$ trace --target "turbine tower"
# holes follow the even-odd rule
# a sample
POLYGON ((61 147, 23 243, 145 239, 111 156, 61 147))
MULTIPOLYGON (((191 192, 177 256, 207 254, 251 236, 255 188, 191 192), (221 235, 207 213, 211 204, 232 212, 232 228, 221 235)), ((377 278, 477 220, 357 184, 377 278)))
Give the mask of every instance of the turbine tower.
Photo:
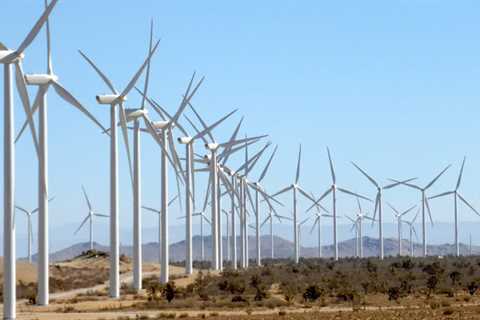
POLYGON ((449 165, 444 169, 432 180, 428 184, 423 187, 417 186, 419 185, 412 184, 408 182, 391 179, 390 180, 396 183, 400 183, 401 184, 420 191, 421 195, 421 199, 422 227, 422 244, 423 248, 422 252, 422 256, 425 257, 427 256, 427 252, 426 229, 426 225, 425 208, 427 208, 431 223, 433 224, 433 219, 432 219, 430 207, 428 203, 428 199, 426 195, 426 191, 436 182, 451 165, 449 165))
POLYGON ((88 209, 88 213, 80 225, 74 233, 75 236, 79 231, 80 231, 87 221, 89 221, 89 249, 92 250, 94 249, 93 244, 93 221, 94 217, 103 217, 107 218, 110 216, 103 214, 94 211, 85 189, 83 185, 82 186, 82 190, 85 200, 87 203, 88 209))
MULTIPOLYGON (((401 182, 396 182, 394 183, 382 186, 364 170, 354 162, 351 162, 354 167, 372 183, 377 190, 375 201, 375 207, 373 217, 374 221, 378 211, 378 228, 380 245, 379 250, 379 255, 380 259, 384 260, 384 248, 383 225, 383 191, 393 188, 401 184, 401 182)), ((412 178, 402 181, 402 182, 409 183, 417 178, 412 178)))
POLYGON ((468 207, 475 213, 480 216, 480 213, 460 194, 458 190, 461 184, 466 157, 464 157, 459 174, 456 185, 454 190, 441 193, 437 195, 428 198, 431 199, 440 198, 449 195, 453 195, 454 221, 454 231, 455 253, 458 257, 460 254, 458 235, 458 198, 462 202, 468 207))
POLYGON ((14 213, 15 168, 14 129, 14 117, 12 83, 12 71, 11 66, 15 64, 16 74, 16 83, 29 124, 31 132, 33 136, 36 149, 38 155, 38 143, 35 136, 35 129, 33 120, 30 113, 30 104, 29 100, 22 68, 22 61, 24 57, 24 52, 33 41, 48 18, 58 0, 53 0, 47 7, 28 34, 16 50, 8 49, 4 44, 0 42, 0 64, 4 64, 4 77, 3 81, 4 89, 4 158, 3 162, 4 170, 4 198, 3 202, 4 224, 4 257, 3 261, 4 265, 3 296, 3 315, 4 319, 16 319, 16 257, 15 236, 14 213))
POLYGON ((413 206, 406 210, 402 212, 398 211, 395 207, 388 203, 389 207, 393 210, 395 219, 397 220, 398 236, 398 255, 401 256, 402 254, 402 228, 401 230, 402 222, 402 217, 416 207, 416 205, 413 206))
POLYGON ((135 85, 152 56, 158 47, 159 41, 157 41, 154 47, 149 53, 146 59, 124 89, 119 93, 115 88, 109 79, 83 52, 79 51, 83 58, 87 61, 113 93, 111 94, 96 95, 96 100, 100 105, 110 105, 110 264, 110 278, 109 291, 111 298, 119 298, 120 294, 120 279, 119 256, 119 241, 118 184, 118 158, 117 135, 117 106, 118 109, 125 147, 126 147, 129 169, 133 189, 133 179, 132 166, 128 138, 127 117, 124 105, 128 94, 135 85))

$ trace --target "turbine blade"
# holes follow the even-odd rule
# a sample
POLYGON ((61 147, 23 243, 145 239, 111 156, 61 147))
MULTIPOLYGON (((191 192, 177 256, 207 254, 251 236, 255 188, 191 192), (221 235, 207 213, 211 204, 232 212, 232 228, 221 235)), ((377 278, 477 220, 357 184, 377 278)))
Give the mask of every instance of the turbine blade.
POLYGON ((301 154, 302 148, 300 143, 299 150, 297 164, 296 175, 295 180, 295 184, 299 184, 298 183, 300 176, 301 157, 301 154))
POLYGON ((40 17, 36 22, 34 26, 30 31, 27 36, 20 45, 16 51, 17 56, 21 54, 31 43, 35 38, 43 25, 47 20, 49 15, 55 6, 58 1, 59 0, 53 0, 47 7, 43 13, 40 17))
MULTIPOLYGON (((52 74, 53 74, 52 64, 51 55, 51 44, 50 31, 50 27, 48 17, 47 17, 45 25, 46 25, 47 45, 47 73, 51 75, 52 74)), ((49 8, 48 7, 48 2, 49 1, 45 0, 45 9, 49 8)))
POLYGON ((373 220, 375 220, 378 209, 379 211, 380 201, 380 192, 378 192, 376 196, 375 203, 373 218, 373 220))
POLYGON ((466 159, 466 157, 464 157, 462 163, 460 172, 458 178, 455 190, 458 190, 460 186, 462 178, 464 167, 466 159))
POLYGON ((361 168, 355 163, 353 162, 351 162, 353 166, 363 174, 375 187, 380 188, 380 187, 376 181, 361 168))
POLYGON ((274 157, 278 147, 278 146, 279 145, 275 146, 274 150, 271 155, 259 178, 258 181, 259 184, 262 181, 265 176, 274 157))
POLYGON ((23 212, 28 216, 30 215, 30 212, 25 209, 24 208, 17 205, 15 205, 15 208, 23 212))
POLYGON ((76 230, 74 233, 75 236, 85 224, 90 217, 90 216, 87 215, 86 217, 81 224, 76 230))
POLYGON ((81 186, 82 188, 83 194, 86 201, 89 209, 90 211, 93 210, 92 207, 91 203, 89 199, 85 189, 83 185, 81 186))
POLYGON ((177 194, 175 197, 171 199, 168 203, 168 207, 170 207, 170 205, 174 203, 177 198, 179 198, 177 194))
POLYGON ((76 98, 63 87, 60 83, 53 81, 52 84, 55 90, 60 97, 67 102, 76 108, 86 116, 94 123, 103 131, 106 131, 105 127, 84 107, 80 103, 76 98))
POLYGON ((480 216, 480 214, 466 199, 458 193, 457 194, 461 201, 465 204, 473 211, 478 215, 480 216))
POLYGON ((434 225, 432 216, 430 207, 428 201, 427 197, 426 199, 425 197, 425 205, 426 205, 429 216, 432 226, 434 225))
POLYGON ((133 190, 134 186, 133 171, 132 160, 129 142, 127 123, 127 121, 124 106, 123 108, 123 103, 119 103, 119 111, 120 123, 124 145, 126 149, 128 163, 129 169, 130 177, 132 188, 133 190))
POLYGON ((449 191, 445 192, 429 197, 430 200, 433 199, 442 197, 448 195, 453 194, 456 192, 454 191, 449 191))
POLYGON ((402 181, 393 179, 390 178, 389 180, 394 182, 394 184, 387 186, 390 188, 397 185, 401 184, 402 185, 408 186, 408 187, 416 189, 421 191, 423 189, 419 187, 419 186, 402 181))
POLYGON ((277 192, 270 196, 273 198, 279 195, 292 189, 292 186, 291 185, 283 189, 281 189, 281 190, 277 192))
MULTIPOLYGON (((141 108, 144 109, 145 109, 145 100, 148 91, 148 87, 149 81, 150 71, 151 61, 149 60, 147 64, 146 75, 145 77, 144 90, 143 89, 144 94, 142 98, 141 108)), ((150 25, 150 30, 149 49, 148 51, 150 55, 152 53, 153 37, 153 20, 152 18, 150 25)))
POLYGON ((443 176, 443 173, 449 169, 451 165, 449 165, 439 173, 432 181, 428 184, 427 185, 424 189, 425 190, 429 188, 439 179, 442 174, 443 176))
POLYGON ((202 137, 207 134, 208 134, 216 127, 228 118, 235 113, 238 109, 236 109, 234 110, 223 117, 211 125, 195 135, 192 139, 195 140, 202 137))
POLYGON ((319 218, 320 219, 318 216, 315 220, 314 224, 313 224, 309 233, 311 234, 313 231, 315 227, 319 222, 319 218))
POLYGON ((401 217, 403 216, 412 210, 417 206, 415 205, 414 205, 399 215, 401 217))
POLYGON ((330 168, 332 179, 333 184, 337 183, 336 182, 336 178, 335 174, 334 167, 330 152, 329 148, 327 146, 327 153, 328 155, 330 168))
MULTIPOLYGON (((202 118, 198 112, 196 110, 191 103, 188 103, 188 105, 193 112, 196 117, 202 126, 204 131, 205 130, 208 128, 208 127, 206 123, 202 118)), ((212 142, 216 141, 215 140, 211 132, 210 131, 206 131, 207 135, 208 135, 212 142)), ((192 126, 197 131, 197 135, 201 134, 200 133, 200 129, 199 131, 190 120, 189 121, 192 126)), ((202 140, 206 141, 205 139, 202 140)), ((207 143, 209 142, 204 142, 207 143)))
POLYGON ((100 217, 104 217, 109 218, 109 215, 102 214, 98 213, 94 213, 94 215, 100 217))
POLYGON ((160 211, 150 207, 144 206, 142 206, 142 208, 148 211, 153 212, 158 214, 162 214, 161 213, 160 211))
POLYGON ((337 187, 337 190, 346 194, 348 194, 362 199, 366 200, 370 202, 372 202, 372 200, 367 197, 361 195, 345 189, 337 187))
POLYGON ((401 213, 389 203, 387 201, 387 205, 397 214, 394 216, 397 216, 401 213))
MULTIPOLYGON (((191 82, 182 100, 182 102, 176 113, 174 115, 172 121, 172 123, 176 123, 184 110, 188 105, 195 94, 203 82, 205 78, 206 77, 202 77, 193 90, 192 93, 188 94, 190 88, 191 82)), ((195 75, 195 72, 192 78, 192 82, 195 75)))
POLYGON ((312 206, 308 208, 306 212, 308 212, 313 208, 317 206, 321 201, 322 200, 332 192, 332 188, 328 188, 322 195, 319 199, 316 200, 312 206))
MULTIPOLYGON (((231 154, 230 151, 233 148, 231 147, 226 147, 228 148, 224 148, 224 149, 220 155, 221 158, 225 153, 225 157, 222 160, 222 165, 226 165, 225 164, 231 154)), ((236 127, 232 135, 228 141, 235 141, 242 123, 244 118, 242 117, 236 127)))
POLYGON ((15 64, 16 71, 15 76, 16 81, 17 89, 19 93, 26 117, 26 121, 22 129, 17 136, 15 142, 17 142, 27 125, 29 126, 37 156, 39 156, 39 148, 35 125, 33 118, 33 112, 30 107, 30 101, 22 68, 21 62, 19 59, 15 64))
POLYGON ((160 40, 158 40, 153 48, 149 53, 147 57, 143 63, 134 75, 128 84, 117 99, 125 97, 135 85, 142 73, 144 69, 157 49, 158 46, 160 42, 160 40))
MULTIPOLYGON (((412 178, 405 180, 396 182, 385 186, 381 189, 388 189, 392 188, 401 184, 407 183, 417 179, 418 178, 412 178)), ((394 180, 392 179, 391 179, 389 180, 394 180)))
POLYGON ((92 60, 85 55, 80 49, 79 51, 80 55, 85 59, 96 72, 105 83, 108 86, 112 92, 114 94, 118 95, 118 93, 111 82, 105 74, 94 64, 93 60, 92 60))

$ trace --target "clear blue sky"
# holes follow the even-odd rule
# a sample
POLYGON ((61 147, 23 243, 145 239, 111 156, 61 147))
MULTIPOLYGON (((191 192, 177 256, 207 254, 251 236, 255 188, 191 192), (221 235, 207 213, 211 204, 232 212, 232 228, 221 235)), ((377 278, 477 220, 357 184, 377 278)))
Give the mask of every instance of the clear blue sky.
MULTIPOLYGON (((480 4, 475 1, 314 1, 243 1, 238 3, 221 1, 74 1, 60 0, 51 19, 54 70, 63 84, 107 126, 108 108, 96 104, 93 95, 109 91, 76 51, 81 48, 106 72, 118 88, 122 88, 142 61, 147 51, 149 20, 154 19, 156 37, 163 38, 152 65, 151 94, 173 112, 193 70, 207 77, 194 103, 210 123, 233 108, 241 108, 236 117, 215 132, 219 140, 226 139, 241 115, 245 116, 244 134, 270 134, 270 140, 279 145, 278 153, 264 184, 273 192, 293 181, 299 142, 304 146, 301 185, 319 195, 330 182, 325 146, 331 146, 337 171, 338 184, 373 197, 373 188, 348 162, 353 159, 383 182, 388 177, 402 178, 417 176, 423 185, 450 162, 454 165, 432 190, 431 194, 453 188, 463 155, 468 156, 462 189, 465 196, 480 209, 478 188, 480 152, 478 146, 480 55, 478 15, 480 4)), ((78 112, 58 99, 53 90, 49 96, 50 190, 58 197, 52 205, 51 226, 56 227, 80 221, 86 208, 80 193, 80 184, 85 184, 97 208, 108 212, 108 139, 78 112)), ((41 12, 43 1, 7 0, 0 5, 0 41, 13 48, 18 45, 41 12)), ((36 158, 28 135, 17 146, 17 202, 29 207, 36 207, 36 158)), ((159 149, 150 139, 143 139, 144 203, 159 206, 159 149)), ((26 72, 43 72, 45 68, 45 42, 43 33, 27 51, 24 66, 26 72)), ((131 224, 131 194, 122 145, 121 206, 122 227, 131 224)), ((417 202, 419 194, 400 188, 387 194, 389 201, 403 208, 417 202)), ((435 220, 451 221, 451 201, 432 202, 435 220)), ((352 201, 342 197, 340 208, 344 214, 354 208, 352 201)), ((461 207, 461 220, 478 220, 465 207, 461 207)), ((17 128, 25 117, 17 98, 17 128)), ((140 98, 132 92, 128 102, 137 107, 140 98)), ((172 224, 179 224, 175 217, 180 215, 175 207, 172 213, 172 224)), ((145 223, 152 225, 155 220, 146 216, 145 223)), ((391 220, 393 216, 387 210, 386 219, 391 220)), ((258 169, 251 177, 258 177, 258 169)))

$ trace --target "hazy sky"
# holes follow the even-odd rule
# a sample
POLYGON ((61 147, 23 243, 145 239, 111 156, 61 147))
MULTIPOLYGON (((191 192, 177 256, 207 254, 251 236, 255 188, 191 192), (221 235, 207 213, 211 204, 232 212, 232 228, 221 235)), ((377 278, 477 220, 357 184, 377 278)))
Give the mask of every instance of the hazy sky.
MULTIPOLYGON (((64 85, 107 127, 109 108, 95 104, 94 94, 109 92, 106 87, 78 53, 78 49, 84 50, 112 80, 120 91, 141 63, 147 51, 149 20, 154 18, 155 36, 163 39, 153 60, 150 93, 173 112, 193 71, 207 78, 193 101, 209 124, 235 107, 241 110, 215 133, 219 142, 227 139, 240 117, 245 116, 242 134, 269 134, 272 142, 279 145, 278 153, 264 184, 272 193, 293 181, 299 142, 303 145, 301 184, 318 196, 330 182, 326 146, 331 148, 336 167, 338 184, 373 197, 374 189, 349 163, 352 159, 384 183, 388 177, 400 178, 418 177, 421 184, 425 184, 445 166, 452 163, 452 167, 430 192, 434 194, 454 187, 462 157, 467 156, 462 192, 479 209, 479 194, 476 182, 480 179, 478 137, 480 65, 478 58, 480 54, 478 17, 480 5, 477 1, 281 1, 73 1, 61 0, 52 14, 51 21, 54 70, 64 85)), ((51 227, 80 222, 86 210, 79 186, 85 185, 97 209, 108 213, 109 182, 108 177, 109 156, 108 139, 81 114, 57 98, 53 90, 49 96, 49 129, 50 191, 57 197, 51 206, 51 227)), ((0 39, 7 47, 16 48, 43 9, 43 0, 6 0, 0 6, 0 39)), ((36 157, 29 135, 25 135, 17 146, 17 202, 28 207, 37 207, 37 180, 36 157)), ((159 207, 159 150, 149 136, 143 139, 144 204, 159 207)), ((41 73, 46 69, 45 38, 43 32, 27 51, 24 66, 26 73, 41 73)), ((123 145, 121 145, 121 226, 127 228, 131 223, 131 192, 123 145)), ((419 193, 401 187, 387 193, 386 198, 401 210, 419 201, 419 193)), ((434 218, 440 221, 452 221, 452 201, 431 201, 434 218)), ((339 200, 341 214, 351 213, 355 206, 351 199, 341 196, 339 200)), ((460 220, 476 220, 480 219, 461 205, 460 220)), ((16 97, 16 127, 20 126, 25 117, 16 97)), ((126 106, 138 107, 140 98, 132 92, 126 106)), ((172 224, 178 224, 179 210, 174 206, 171 215, 172 224)), ((289 214, 290 197, 284 197, 284 214, 289 214)), ((145 213, 145 225, 153 225, 157 220, 145 213)), ((257 178, 266 158, 251 176, 257 178)), ((391 211, 385 208, 385 220, 392 220, 391 211)), ((195 150, 203 154, 204 147, 199 143, 195 150)), ((23 232, 24 217, 18 220, 23 232)), ((31 88, 30 94, 33 99, 36 88, 31 88)))

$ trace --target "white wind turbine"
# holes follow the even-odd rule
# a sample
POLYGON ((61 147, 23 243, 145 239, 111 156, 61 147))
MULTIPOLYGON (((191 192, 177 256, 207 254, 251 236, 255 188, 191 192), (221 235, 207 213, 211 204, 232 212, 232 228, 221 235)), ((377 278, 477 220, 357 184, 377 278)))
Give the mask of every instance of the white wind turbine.
POLYGON ((352 226, 351 231, 354 231, 355 237, 355 242, 354 257, 359 257, 359 237, 360 239, 359 232, 359 221, 358 219, 354 219, 346 215, 345 216, 346 218, 352 222, 352 226))
POLYGON ((3 203, 4 209, 4 257, 3 262, 4 266, 3 299, 4 304, 3 313, 5 319, 16 319, 16 255, 15 240, 14 207, 15 172, 14 165, 15 154, 14 143, 14 117, 12 83, 12 71, 11 66, 15 64, 16 74, 16 83, 34 140, 35 147, 38 155, 38 143, 35 136, 35 129, 33 120, 30 113, 30 105, 21 63, 24 57, 24 52, 35 38, 56 4, 59 0, 53 0, 47 7, 28 34, 16 50, 8 49, 4 44, 0 42, 0 64, 4 64, 4 78, 3 82, 4 88, 4 158, 3 162, 4 170, 4 199, 3 203))
POLYGON ((398 211, 395 207, 388 203, 389 207, 393 210, 395 219, 396 219, 398 231, 397 242, 398 240, 398 255, 401 256, 402 254, 402 228, 401 230, 402 224, 402 219, 404 215, 408 213, 416 207, 416 205, 413 206, 406 210, 402 212, 398 211))
POLYGON ((436 182, 451 165, 449 165, 439 173, 436 177, 423 187, 416 185, 412 184, 408 182, 391 179, 390 180, 396 183, 400 183, 401 184, 420 191, 421 195, 421 202, 422 224, 422 244, 423 248, 422 253, 423 257, 427 257, 427 252, 426 229, 426 225, 425 208, 427 208, 432 226, 433 224, 433 220, 431 214, 430 208, 428 203, 428 199, 426 195, 426 191, 436 182))
POLYGON ((336 177, 332 159, 329 148, 327 146, 327 150, 330 168, 332 180, 332 184, 322 195, 318 200, 314 201, 314 203, 307 211, 307 212, 318 204, 327 196, 332 192, 332 203, 333 225, 333 231, 334 253, 334 257, 337 261, 339 256, 338 250, 337 233, 337 225, 336 192, 339 191, 348 195, 353 196, 364 199, 364 200, 371 201, 369 198, 343 188, 336 186, 336 177))
MULTIPOLYGON (((274 210, 269 200, 270 196, 265 192, 265 190, 261 184, 262 181, 266 175, 274 157, 277 150, 278 146, 276 146, 273 151, 270 157, 260 175, 258 181, 254 182, 248 182, 248 186, 249 186, 255 190, 255 205, 254 209, 255 217, 256 246, 256 258, 257 266, 261 266, 261 252, 260 231, 261 226, 260 221, 259 198, 260 194, 270 207, 270 210, 274 210)), ((251 167, 253 167, 261 156, 263 152, 268 145, 268 143, 265 148, 261 150, 252 164, 251 167)), ((278 201, 272 198, 273 201, 278 201)))
MULTIPOLYGON (((32 261, 32 252, 33 238, 32 221, 31 221, 33 214, 37 213, 39 209, 38 208, 38 207, 30 211, 18 205, 14 205, 16 209, 21 211, 26 214, 27 220, 27 230, 28 234, 27 238, 28 244, 27 242, 28 262, 31 263, 32 261)), ((51 197, 48 201, 52 201, 55 197, 51 197)))
MULTIPOLYGON (((159 41, 157 41, 154 47, 149 53, 146 59, 124 89, 119 93, 105 74, 83 53, 79 51, 82 56, 91 66, 102 79, 112 92, 112 94, 97 95, 96 100, 100 105, 110 105, 110 260, 111 264, 110 269, 110 296, 117 299, 120 295, 119 256, 119 235, 118 192, 118 158, 117 135, 117 106, 119 113, 124 142, 127 153, 129 169, 132 185, 134 188, 133 181, 132 165, 128 140, 127 115, 124 106, 124 102, 127 98, 127 95, 135 85, 152 56, 158 47, 159 41)), ((147 125, 152 126, 144 113, 142 115, 147 125)), ((130 113, 129 116, 134 116, 130 113)))
POLYGON ((456 253, 456 257, 460 255, 459 243, 458 238, 458 199, 471 209, 475 213, 480 216, 480 213, 460 194, 458 190, 460 186, 463 174, 464 167, 466 159, 466 157, 464 157, 459 174, 456 185, 454 190, 441 193, 437 195, 428 198, 431 199, 440 198, 449 195, 453 195, 454 209, 454 237, 456 253))
POLYGON ((273 208, 270 208, 270 211, 268 215, 265 220, 261 223, 260 227, 263 227, 268 221, 269 223, 269 230, 270 240, 271 250, 271 254, 270 258, 274 260, 274 236, 273 221, 273 217, 276 217, 281 224, 282 220, 280 219, 292 220, 291 218, 279 215, 273 211, 273 208))
MULTIPOLYGON (((192 91, 190 91, 195 77, 194 73, 184 94, 177 110, 173 116, 170 116, 167 111, 152 99, 148 99, 145 94, 141 93, 163 119, 163 121, 152 122, 152 126, 158 131, 160 136, 162 149, 161 156, 161 201, 162 211, 168 213, 168 176, 167 159, 173 166, 177 180, 177 187, 180 194, 180 188, 178 180, 178 172, 180 172, 180 177, 185 181, 181 164, 176 152, 174 140, 172 131, 174 127, 178 127, 182 131, 184 135, 189 136, 178 122, 179 118, 203 82, 205 77, 201 78, 192 91), (173 153, 173 161, 169 158, 168 149, 173 153)), ((169 253, 168 240, 169 236, 168 231, 168 214, 162 214, 161 233, 162 237, 161 248, 161 260, 160 279, 163 284, 169 282, 169 253)), ((181 205, 181 199, 179 201, 181 205)))
POLYGON ((107 218, 110 216, 103 214, 99 213, 93 210, 93 208, 85 189, 83 185, 82 186, 82 190, 85 200, 87 203, 88 208, 88 212, 84 219, 80 225, 73 234, 75 235, 80 231, 87 221, 89 221, 89 249, 92 250, 94 249, 93 244, 93 221, 94 217, 102 217, 107 218))
POLYGON ((375 201, 375 206, 374 210, 373 219, 375 220, 378 211, 378 228, 380 245, 379 250, 379 256, 383 261, 384 255, 384 248, 383 225, 383 191, 390 189, 399 185, 403 182, 407 183, 412 181, 417 178, 413 178, 397 182, 382 186, 364 170, 355 163, 351 162, 353 166, 373 184, 377 190, 375 201))
POLYGON ((368 216, 363 212, 361 204, 359 199, 357 197, 357 201, 358 211, 356 215, 358 224, 359 247, 359 251, 360 259, 364 257, 363 251, 364 253, 363 246, 363 220, 365 219, 370 221, 373 223, 376 221, 374 217, 373 218, 368 216))
POLYGON ((415 216, 411 221, 403 220, 401 221, 404 223, 406 223, 409 227, 409 233, 410 251, 410 256, 413 257, 414 255, 414 249, 413 234, 415 234, 415 237, 418 239, 414 224, 417 218, 420 211, 420 209, 419 207, 415 216))
MULTIPOLYGON (((15 141, 18 141, 23 131, 28 125, 29 120, 38 109, 39 116, 39 124, 38 153, 39 157, 38 168, 38 197, 39 205, 38 242, 38 303, 41 305, 47 305, 49 301, 49 245, 48 223, 49 219, 48 200, 48 142, 47 97, 48 89, 52 86, 56 93, 65 101, 77 109, 85 115, 99 127, 103 132, 105 129, 85 107, 68 91, 59 83, 58 76, 54 74, 51 56, 51 46, 49 22, 47 18, 46 24, 47 42, 47 69, 45 74, 25 74, 25 80, 28 85, 39 87, 31 110, 32 116, 27 116, 27 119, 15 141)), ((47 7, 47 1, 45 0, 45 7, 47 7)))
POLYGON ((317 231, 318 251, 318 258, 322 258, 322 253, 321 224, 321 219, 322 217, 326 217, 333 218, 333 215, 327 214, 322 214, 318 211, 315 213, 316 217, 312 226, 310 233, 312 233, 316 225, 317 227, 317 231))
MULTIPOLYGON (((157 214, 159 219, 158 221, 159 229, 158 227, 159 232, 158 236, 159 242, 159 264, 163 263, 162 262, 162 241, 164 240, 162 236, 162 231, 163 231, 161 227, 162 223, 162 210, 155 209, 151 207, 146 206, 142 206, 143 209, 153 213, 157 214)), ((168 202, 168 207, 174 203, 178 197, 178 195, 177 195, 168 202)))
POLYGON ((271 195, 271 197, 275 197, 283 193, 287 192, 291 190, 293 195, 293 231, 294 253, 294 262, 298 263, 299 259, 298 244, 298 231, 297 224, 298 226, 297 217, 297 191, 306 198, 311 201, 315 203, 315 199, 313 198, 306 192, 300 187, 299 183, 301 164, 301 145, 300 143, 297 162, 297 166, 295 179, 293 184, 271 195))
MULTIPOLYGON (((205 135, 209 134, 212 130, 236 112, 238 110, 234 110, 211 125, 205 128, 192 137, 190 136, 178 137, 178 142, 186 146, 185 157, 186 161, 185 168, 186 173, 185 180, 186 222, 186 267, 185 265, 186 274, 193 274, 192 243, 192 216, 194 208, 194 171, 193 148, 193 143, 199 139, 203 139, 205 135)), ((204 143, 209 143, 205 140, 204 138, 204 143)))

